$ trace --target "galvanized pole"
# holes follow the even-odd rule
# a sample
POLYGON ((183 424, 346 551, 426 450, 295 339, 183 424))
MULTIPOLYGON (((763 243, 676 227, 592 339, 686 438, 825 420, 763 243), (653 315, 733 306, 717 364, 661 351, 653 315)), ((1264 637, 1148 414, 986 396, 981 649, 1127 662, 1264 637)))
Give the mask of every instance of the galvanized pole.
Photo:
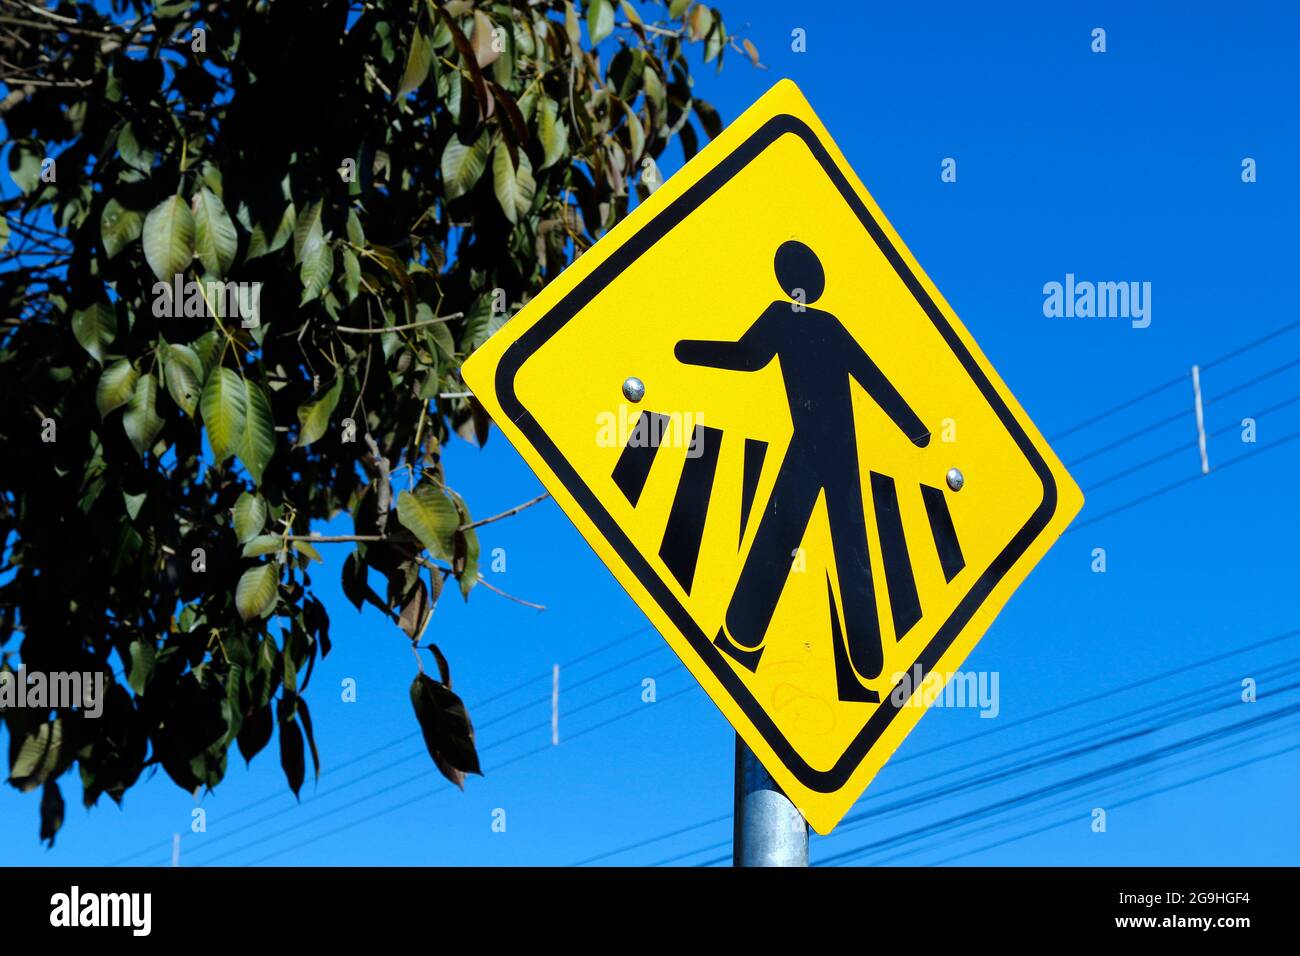
POLYGON ((808 863, 808 830, 803 817, 781 790, 749 748, 736 736, 733 867, 806 867, 808 863))

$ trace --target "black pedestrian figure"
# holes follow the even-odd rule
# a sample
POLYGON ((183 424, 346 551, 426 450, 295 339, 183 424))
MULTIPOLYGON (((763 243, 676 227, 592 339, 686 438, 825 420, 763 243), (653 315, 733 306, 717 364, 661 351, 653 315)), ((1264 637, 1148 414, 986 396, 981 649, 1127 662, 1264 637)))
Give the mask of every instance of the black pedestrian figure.
MULTIPOLYGON (((925 448, 931 436, 922 421, 834 315, 808 306, 820 298, 826 282, 822 265, 813 251, 801 242, 787 241, 776 250, 774 265, 777 281, 792 301, 773 301, 738 341, 678 341, 674 354, 681 363, 725 370, 756 372, 778 357, 794 430, 768 502, 715 644, 751 671, 756 670, 769 624, 820 492, 825 491, 849 659, 855 671, 865 679, 877 678, 883 666, 881 635, 872 580, 849 378, 856 380, 911 442, 925 448)), ((835 647, 842 699, 876 700, 854 680, 848 690, 840 647, 835 647)), ((832 594, 832 622, 837 646, 840 639, 832 594)))

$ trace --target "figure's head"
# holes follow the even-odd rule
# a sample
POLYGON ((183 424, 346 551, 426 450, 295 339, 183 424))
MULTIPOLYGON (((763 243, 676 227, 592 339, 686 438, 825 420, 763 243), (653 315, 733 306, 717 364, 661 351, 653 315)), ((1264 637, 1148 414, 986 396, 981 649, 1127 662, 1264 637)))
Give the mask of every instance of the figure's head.
POLYGON ((824 290, 825 278, 822 266, 814 252, 806 245, 798 241, 791 240, 782 244, 776 252, 774 262, 776 277, 781 287, 790 298, 799 300, 804 304, 811 304, 819 298, 824 290))

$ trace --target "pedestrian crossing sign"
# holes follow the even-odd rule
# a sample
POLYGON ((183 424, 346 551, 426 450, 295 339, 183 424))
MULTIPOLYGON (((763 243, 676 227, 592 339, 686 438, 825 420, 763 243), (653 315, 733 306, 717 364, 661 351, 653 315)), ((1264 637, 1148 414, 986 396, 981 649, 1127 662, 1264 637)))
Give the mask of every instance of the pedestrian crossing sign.
POLYGON ((782 80, 554 280, 464 363, 463 376, 473 393, 814 829, 830 832, 948 682, 960 692, 958 669, 1008 598, 1083 505, 1081 492, 855 175, 794 83, 782 80))

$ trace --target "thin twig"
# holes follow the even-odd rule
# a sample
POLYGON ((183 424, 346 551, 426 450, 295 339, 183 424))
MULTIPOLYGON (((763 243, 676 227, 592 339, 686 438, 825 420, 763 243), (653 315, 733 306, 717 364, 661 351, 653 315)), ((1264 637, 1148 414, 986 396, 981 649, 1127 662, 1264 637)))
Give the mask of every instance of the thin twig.
POLYGON ((319 544, 342 543, 374 543, 378 542, 397 543, 416 543, 415 537, 402 536, 374 535, 287 535, 284 540, 291 541, 302 541, 319 544))
POLYGON ((527 601, 510 594, 488 582, 480 573, 477 579, 479 583, 493 592, 512 601, 527 607, 541 611, 546 610, 546 606, 527 601))
MULTIPOLYGON (((514 602, 536 610, 542 611, 546 610, 546 606, 527 601, 517 597, 491 584, 480 573, 477 577, 477 581, 493 592, 514 602)), ((453 570, 438 564, 422 556, 416 556, 415 561, 429 569, 441 571, 445 574, 455 574, 453 570)))
POLYGON ((407 330, 456 320, 464 317, 464 312, 457 312, 446 315, 405 324, 379 327, 369 327, 365 328, 344 326, 335 326, 336 331, 358 334, 380 334, 397 331, 407 330))
POLYGON ((514 515, 550 497, 549 492, 544 492, 534 498, 499 514, 460 526, 458 530, 464 531, 476 528, 514 515))

